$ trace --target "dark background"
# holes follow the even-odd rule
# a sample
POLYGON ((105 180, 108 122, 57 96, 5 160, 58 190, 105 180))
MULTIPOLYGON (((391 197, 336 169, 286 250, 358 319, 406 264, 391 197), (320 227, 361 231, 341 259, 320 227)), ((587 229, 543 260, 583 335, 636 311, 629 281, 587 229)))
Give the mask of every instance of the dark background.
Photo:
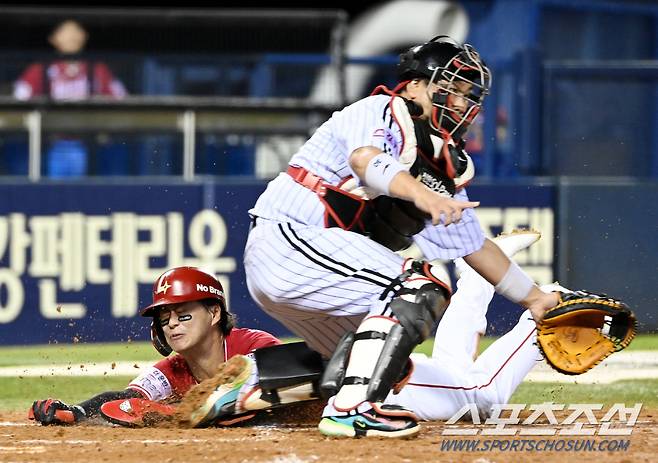
MULTIPOLYGON (((120 4, 51 6, 53 5, 0 5, 0 50, 51 51, 47 38, 57 23, 65 19, 77 19, 90 34, 86 48, 88 52, 174 53, 181 52, 248 52, 262 50, 263 43, 267 43, 270 52, 326 52, 328 47, 328 34, 333 22, 329 17, 305 22, 306 27, 300 29, 298 20, 286 20, 280 17, 263 15, 263 7, 233 4, 221 8, 193 5, 160 7, 156 8, 147 5, 133 4, 129 7, 135 15, 118 17, 110 12, 125 14, 126 10, 120 4), (241 19, 222 18, 207 12, 236 9, 243 12, 241 19), (184 10, 188 15, 179 15, 184 10)), ((280 6, 269 10, 281 11, 289 8, 280 6)), ((349 14, 356 15, 365 5, 359 10, 352 8, 349 14)))

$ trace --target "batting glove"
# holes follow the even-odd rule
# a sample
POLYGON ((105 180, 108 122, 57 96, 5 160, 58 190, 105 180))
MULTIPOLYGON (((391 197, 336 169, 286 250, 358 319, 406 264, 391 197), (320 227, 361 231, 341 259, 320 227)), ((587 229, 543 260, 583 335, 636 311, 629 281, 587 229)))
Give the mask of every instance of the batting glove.
POLYGON ((86 417, 84 409, 78 405, 68 405, 58 400, 50 399, 34 401, 28 413, 28 418, 37 421, 43 425, 62 424, 73 424, 86 417))

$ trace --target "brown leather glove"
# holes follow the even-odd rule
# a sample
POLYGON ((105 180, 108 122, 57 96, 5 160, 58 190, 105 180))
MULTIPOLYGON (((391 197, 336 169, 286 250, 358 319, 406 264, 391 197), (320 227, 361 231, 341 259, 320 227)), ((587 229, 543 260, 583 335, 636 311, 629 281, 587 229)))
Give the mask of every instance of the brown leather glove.
POLYGON ((572 375, 581 374, 587 371, 614 352, 620 351, 629 345, 636 333, 636 318, 630 308, 623 302, 604 295, 583 291, 566 293, 560 292, 560 303, 547 311, 543 319, 538 325, 537 339, 539 347, 548 364, 559 372, 572 375))

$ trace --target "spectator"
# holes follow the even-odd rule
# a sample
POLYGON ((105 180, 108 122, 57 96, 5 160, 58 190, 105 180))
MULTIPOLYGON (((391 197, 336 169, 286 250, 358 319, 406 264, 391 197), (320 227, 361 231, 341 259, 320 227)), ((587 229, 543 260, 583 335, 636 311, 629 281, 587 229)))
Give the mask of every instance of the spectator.
MULTIPOLYGON (((57 56, 54 60, 45 63, 41 62, 33 63, 23 72, 14 85, 14 97, 20 100, 26 100, 40 96, 48 96, 54 100, 82 100, 94 95, 102 95, 117 99, 122 98, 127 94, 123 84, 115 77, 105 63, 98 61, 93 62, 80 56, 87 42, 88 34, 81 24, 74 20, 68 19, 58 23, 48 38, 49 42, 56 50, 57 56)), ((83 176, 87 173, 88 149, 83 141, 67 135, 56 135, 48 151, 46 166, 46 175, 53 177, 83 176)))

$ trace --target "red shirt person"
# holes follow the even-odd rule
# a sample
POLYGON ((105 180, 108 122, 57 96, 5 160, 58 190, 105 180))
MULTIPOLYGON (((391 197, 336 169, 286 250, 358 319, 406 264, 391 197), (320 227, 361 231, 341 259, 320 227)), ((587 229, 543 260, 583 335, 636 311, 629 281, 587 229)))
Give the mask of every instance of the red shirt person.
POLYGON ((112 73, 105 63, 98 61, 87 61, 82 59, 77 55, 83 50, 88 37, 86 31, 76 20, 65 20, 57 26, 49 37, 49 41, 58 53, 58 57, 50 63, 34 63, 28 66, 14 84, 14 97, 20 100, 28 100, 36 96, 48 95, 54 100, 82 100, 94 95, 103 95, 118 99, 125 97, 127 93, 125 87, 112 73))
MULTIPOLYGON (((146 399, 157 401, 172 398, 181 398, 195 385, 199 382, 191 371, 185 359, 180 353, 160 361, 150 367, 131 382, 128 387, 137 391, 146 399)), ((242 328, 233 328, 229 334, 225 336, 222 347, 226 361, 236 355, 245 355, 259 348, 280 344, 279 340, 266 332, 258 330, 242 328)))
POLYGON ((62 60, 57 60, 46 66, 42 63, 33 63, 24 71, 15 83, 14 92, 14 97, 20 100, 28 100, 36 96, 48 95, 55 100, 83 100, 88 98, 92 95, 103 95, 115 98, 124 98, 127 93, 124 86, 112 73, 107 65, 102 62, 93 62, 62 60))
MULTIPOLYGON (((101 61, 89 60, 80 55, 85 46, 88 36, 86 31, 76 20, 65 20, 57 25, 48 38, 49 42, 58 53, 52 60, 34 63, 28 66, 14 83, 14 97, 19 100, 26 100, 45 95, 54 100, 84 100, 96 94, 113 99, 120 99, 126 96, 127 92, 121 81, 114 76, 107 65, 101 61)), ((50 177, 79 177, 87 174, 88 166, 89 150, 85 142, 76 135, 61 133, 54 133, 46 151, 46 158, 44 163, 46 175, 50 177)))
POLYGON ((125 390, 105 392, 77 405, 68 405, 58 400, 50 399, 34 401, 28 416, 44 425, 76 422, 86 418, 99 415, 101 406, 106 402, 119 399, 144 398, 152 400, 179 399, 196 384, 213 377, 223 363, 235 355, 245 355, 256 349, 280 344, 279 339, 261 330, 234 328, 234 315, 227 308, 223 287, 215 276, 195 267, 177 267, 162 274, 153 285, 153 303, 142 310, 141 316, 154 318, 151 323, 151 339, 156 350, 167 357, 146 370, 131 382, 125 390))

